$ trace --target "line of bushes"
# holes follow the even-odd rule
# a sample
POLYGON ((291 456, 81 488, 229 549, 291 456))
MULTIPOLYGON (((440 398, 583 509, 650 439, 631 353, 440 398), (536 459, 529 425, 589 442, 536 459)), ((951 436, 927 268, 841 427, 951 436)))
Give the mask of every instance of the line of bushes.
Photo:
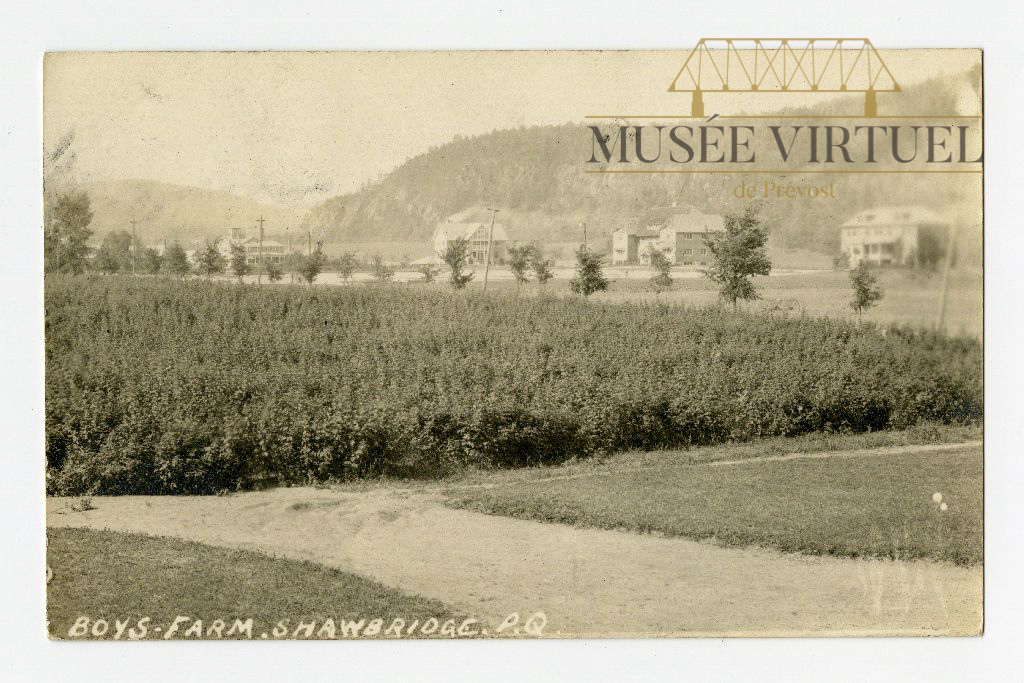
POLYGON ((676 447, 820 431, 862 431, 899 428, 927 421, 967 423, 982 419, 982 362, 979 342, 902 328, 857 327, 843 321, 747 315, 714 309, 604 305, 573 299, 412 291, 401 288, 273 288, 150 279, 49 276, 46 283, 46 450, 49 492, 64 495, 103 494, 207 493, 368 477, 441 475, 467 466, 500 467, 547 464, 607 451, 676 447))

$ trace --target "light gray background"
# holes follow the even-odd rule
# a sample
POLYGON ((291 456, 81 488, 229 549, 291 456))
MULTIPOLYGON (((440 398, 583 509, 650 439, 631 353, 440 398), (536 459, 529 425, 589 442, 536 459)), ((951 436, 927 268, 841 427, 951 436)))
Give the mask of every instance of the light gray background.
POLYGON ((1020 204, 1021 115, 1024 110, 1024 48, 1014 32, 1021 24, 1021 11, 1016 4, 865 1, 843 4, 741 1, 702 3, 584 0, 569 2, 370 2, 364 3, 256 1, 218 5, 180 0, 176 2, 9 2, 0 21, 0 231, 5 257, 2 262, 0 408, 3 431, 3 560, 0 676, 13 680, 50 679, 241 680, 400 679, 615 680, 683 679, 688 680, 976 680, 1019 676, 1022 613, 1020 520, 1024 507, 1021 446, 1024 436, 1018 388, 1022 380, 1020 255, 1024 253, 1020 204), (986 636, 972 639, 944 639, 522 642, 242 643, 71 644, 46 642, 43 621, 43 413, 41 203, 41 59, 45 50, 358 49, 651 48, 689 49, 700 37, 782 37, 869 37, 877 47, 981 47, 985 49, 986 164, 986 636))

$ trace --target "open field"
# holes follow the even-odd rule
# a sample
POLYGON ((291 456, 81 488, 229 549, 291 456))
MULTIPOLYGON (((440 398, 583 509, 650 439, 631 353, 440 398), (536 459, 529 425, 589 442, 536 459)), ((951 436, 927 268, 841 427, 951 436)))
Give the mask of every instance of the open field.
MULTIPOLYGON (((856 317, 849 304, 851 295, 848 273, 844 271, 822 271, 814 273, 794 273, 776 277, 754 278, 762 300, 745 305, 756 310, 777 310, 793 315, 824 316, 853 322, 856 317)), ((865 313, 864 320, 881 324, 910 325, 926 329, 935 329, 941 304, 942 275, 899 269, 880 271, 879 283, 884 294, 877 306, 865 313)), ((977 270, 954 270, 951 275, 946 312, 945 331, 950 334, 981 338, 983 330, 982 272, 977 270)), ((614 291, 601 295, 601 299, 614 302, 659 300, 697 306, 714 304, 718 294, 713 282, 701 279, 678 279, 672 291, 661 293, 629 291, 622 282, 621 293, 614 291)))
POLYGON ((798 456, 773 460, 736 460, 694 464, 683 455, 669 452, 647 457, 643 469, 604 471, 599 466, 582 475, 532 480, 464 490, 454 489, 450 504, 471 510, 540 521, 663 534, 700 540, 711 539, 722 545, 759 545, 789 552, 853 557, 928 558, 970 565, 982 560, 982 452, 979 445, 920 454, 916 452, 819 457, 798 456), (940 491, 949 509, 941 511, 931 496, 940 491))
POLYGON ((215 283, 110 277, 46 278, 46 431, 51 493, 204 493, 381 476, 438 476, 463 469, 547 464, 609 452, 686 447, 823 431, 859 432, 902 428, 925 422, 976 424, 983 414, 981 350, 978 341, 902 329, 880 330, 835 321, 661 306, 617 306, 566 298, 418 291, 403 287, 257 288, 215 283))
MULTIPOLYGON (((822 270, 813 272, 782 271, 771 276, 752 278, 762 299, 740 305, 744 310, 767 311, 794 316, 826 317, 855 322, 856 316, 850 306, 851 290, 847 271, 822 270)), ((880 270, 879 282, 884 294, 878 305, 864 313, 864 320, 883 325, 909 325, 924 329, 934 329, 937 323, 941 302, 942 274, 900 269, 880 270)), ((608 291, 595 294, 592 298, 596 301, 612 303, 660 303, 698 307, 720 305, 717 286, 692 269, 673 271, 674 284, 668 291, 656 292, 650 284, 651 269, 638 267, 605 269, 611 283, 608 291)), ((980 270, 955 270, 951 272, 944 330, 949 334, 981 338, 983 333, 983 277, 980 270)), ((560 295, 570 296, 566 278, 548 283, 549 290, 560 295)), ((497 289, 515 289, 514 281, 500 280, 492 285, 497 289)), ((531 282, 521 290, 532 293, 542 288, 531 282)))
MULTIPOLYGON (((850 306, 851 291, 848 272, 832 270, 775 270, 771 276, 753 278, 762 299, 740 305, 746 311, 765 311, 792 316, 803 315, 853 321, 857 318, 850 306)), ((865 312, 864 321, 883 325, 909 325, 923 329, 936 329, 941 305, 942 274, 904 269, 886 269, 881 271, 879 281, 884 294, 877 306, 865 312)), ((608 291, 595 294, 592 299, 597 302, 634 304, 655 303, 695 307, 721 305, 716 286, 693 268, 677 268, 673 272, 674 283, 670 289, 657 293, 650 284, 651 268, 636 266, 605 267, 605 273, 611 283, 608 291)), ((950 278, 944 328, 948 334, 981 338, 983 334, 983 275, 980 269, 953 269, 950 278)), ((544 294, 575 297, 567 286, 575 271, 568 267, 554 268, 554 280, 541 287, 533 281, 519 287, 507 267, 497 266, 490 270, 488 289, 495 291, 513 291, 525 296, 544 294)), ((444 291, 448 289, 442 274, 433 285, 422 282, 422 274, 411 268, 397 270, 392 286, 444 291)), ((377 284, 368 272, 358 272, 345 282, 336 273, 324 272, 317 281, 318 287, 369 285, 377 284)), ((476 292, 482 288, 482 269, 478 269, 467 289, 476 292)), ((246 282, 255 282, 255 276, 247 276, 246 282)))
MULTIPOLYGON (((240 548, 318 563, 368 577, 399 590, 437 600, 493 629, 511 615, 544 614, 546 636, 977 634, 982 624, 979 446, 928 445, 807 454, 805 460, 772 461, 749 451, 741 464, 712 464, 737 453, 703 454, 700 463, 642 471, 670 454, 623 454, 581 472, 575 465, 547 469, 547 477, 508 482, 509 471, 481 474, 443 486, 414 482, 365 482, 327 489, 297 487, 222 496, 94 496, 91 510, 83 511, 78 499, 48 498, 47 523, 50 528, 79 527, 172 536, 221 547, 240 548), (611 530, 529 520, 452 508, 452 501, 485 495, 540 506, 558 482, 591 495, 584 505, 571 498, 565 508, 624 510, 626 523, 611 530), (719 510, 730 524, 748 515, 726 546, 659 533, 635 533, 627 523, 643 510, 652 526, 679 525, 689 516, 717 524, 692 506, 719 510), (811 539, 828 524, 835 525, 836 545, 789 549, 826 553, 814 556, 759 547, 800 533, 811 539), (945 522, 936 522, 931 489, 941 487, 949 502, 945 522), (946 547, 958 546, 968 565, 908 557, 957 555, 946 547), (767 468, 764 492, 749 485, 748 468, 767 468), (897 559, 833 557, 827 553, 848 554, 849 546, 897 559), (647 503, 635 492, 643 480, 652 492, 647 503), (630 476, 621 469, 637 457, 644 458, 630 476), (662 481, 696 487, 702 495, 669 486, 662 481), (751 509, 749 497, 769 507, 768 512, 751 509), (883 541, 897 541, 902 552, 890 553, 883 541), (704 480, 741 487, 739 491, 700 482, 704 480), (684 479, 684 467, 705 476, 684 479), (874 510, 863 511, 863 501, 870 497, 874 510)), ((128 541, 107 565, 118 582, 149 581, 157 570, 144 559, 167 565, 166 576, 188 579, 181 566, 207 571, 204 556, 186 546, 155 555, 128 541)), ((245 575, 245 583, 267 580, 267 587, 251 595, 274 596, 275 620, 300 612, 293 590, 305 591, 301 571, 288 569, 296 584, 245 575)), ((77 542, 55 568, 55 588, 69 562, 78 567, 77 542)), ((95 609, 82 584, 67 598, 83 609, 95 609)), ((177 598, 169 591, 153 599, 174 613, 177 598)), ((226 608, 236 599, 248 606, 246 593, 228 592, 226 608)), ((112 597, 110 611, 134 603, 112 597)), ((141 614, 154 611, 144 599, 134 609, 141 614)), ((311 618, 324 610, 304 608, 311 618)), ((760 454, 776 458, 774 446, 760 454)))
MULTIPOLYGON (((47 534, 47 565, 55 572, 47 590, 47 617, 52 638, 115 638, 115 621, 129 621, 118 639, 129 639, 132 630, 137 638, 190 637, 187 631, 200 621, 201 637, 236 638, 291 637, 299 623, 314 621, 318 631, 329 618, 334 620, 341 638, 341 622, 383 618, 386 628, 398 617, 411 626, 414 620, 451 619, 460 625, 465 618, 437 601, 411 596, 369 580, 315 563, 271 557, 262 553, 213 547, 183 540, 76 528, 50 529, 47 534), (90 619, 87 633, 71 631, 82 615, 90 619), (232 630, 236 619, 243 621, 253 619, 252 631, 232 630), (91 633, 98 619, 108 622, 110 631, 91 633), (187 617, 173 634, 169 628, 179 615, 187 617), (225 627, 219 632, 207 632, 219 619, 225 627), (150 617, 145 634, 138 621, 150 617), (285 627, 277 627, 282 618, 291 619, 285 627)), ((418 629, 401 637, 426 637, 418 629)))

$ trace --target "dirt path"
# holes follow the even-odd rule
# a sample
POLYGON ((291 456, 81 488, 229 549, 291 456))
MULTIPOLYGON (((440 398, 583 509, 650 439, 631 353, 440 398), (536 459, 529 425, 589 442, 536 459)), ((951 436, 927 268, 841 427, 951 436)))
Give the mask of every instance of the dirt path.
POLYGON ((174 536, 220 546, 250 549, 318 562, 371 577, 392 586, 460 607, 496 627, 509 613, 545 612, 549 636, 625 636, 735 634, 766 635, 828 632, 832 634, 977 633, 981 623, 982 570, 928 562, 863 561, 786 555, 756 548, 735 549, 678 539, 531 522, 446 508, 437 493, 387 490, 351 492, 296 488, 221 497, 94 497, 95 511, 72 513, 70 499, 47 499, 47 523, 51 526, 79 526, 174 536))

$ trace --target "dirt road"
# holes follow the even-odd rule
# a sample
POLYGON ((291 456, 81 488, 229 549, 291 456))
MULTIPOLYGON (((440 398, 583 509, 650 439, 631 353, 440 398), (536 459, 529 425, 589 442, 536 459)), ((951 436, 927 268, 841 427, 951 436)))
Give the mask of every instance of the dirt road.
POLYGON ((531 522, 446 508, 438 492, 403 490, 336 491, 294 488, 222 497, 93 497, 94 511, 72 512, 70 499, 47 499, 47 523, 51 526, 76 526, 180 537, 219 546, 249 549, 317 562, 361 574, 406 591, 441 600, 496 625, 512 612, 546 614, 548 636, 787 635, 802 633, 830 634, 977 633, 981 624, 982 569, 927 562, 894 562, 796 556, 755 548, 726 548, 680 539, 531 522))

